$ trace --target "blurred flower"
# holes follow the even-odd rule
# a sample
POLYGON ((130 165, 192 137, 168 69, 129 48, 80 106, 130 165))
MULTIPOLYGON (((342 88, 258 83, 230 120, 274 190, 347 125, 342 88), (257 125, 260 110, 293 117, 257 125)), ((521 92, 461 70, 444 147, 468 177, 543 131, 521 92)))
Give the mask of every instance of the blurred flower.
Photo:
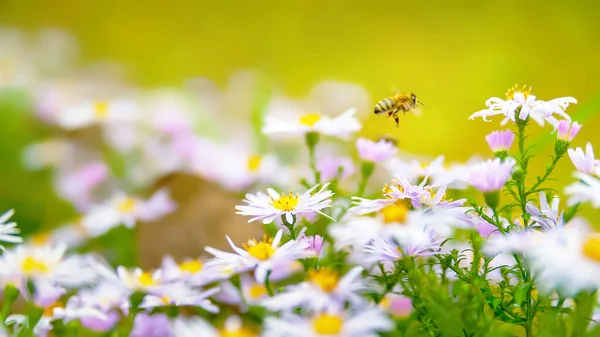
POLYGON ((56 183, 56 190, 61 197, 74 203, 78 209, 83 209, 87 208, 91 201, 91 190, 108 177, 108 167, 102 162, 91 162, 86 164, 74 171, 66 170, 62 172, 57 176, 56 183))
POLYGON ((243 201, 248 205, 236 206, 237 214, 253 217, 247 222, 251 222, 262 219, 265 224, 270 223, 277 217, 285 216, 286 221, 290 224, 294 224, 296 215, 304 213, 317 212, 327 217, 321 210, 330 206, 333 192, 325 190, 329 184, 324 184, 318 192, 311 194, 319 186, 317 185, 311 188, 302 195, 297 194, 294 196, 291 190, 288 195, 282 193, 281 195, 275 190, 271 188, 267 189, 268 195, 261 192, 254 194, 246 194, 246 199, 243 201))
POLYGON ((590 202, 594 208, 600 208, 600 180, 598 177, 576 171, 573 175, 581 181, 573 183, 565 188, 564 193, 570 196, 566 203, 571 206, 584 202, 590 202))
POLYGON ((390 292, 383 297, 379 303, 379 306, 383 311, 388 312, 392 315, 396 317, 408 317, 411 313, 413 309, 412 300, 408 297, 390 292))
POLYGON ((265 236, 261 242, 254 239, 248 241, 244 244, 242 249, 235 245, 227 235, 227 239, 231 247, 235 253, 230 253, 218 250, 211 247, 205 247, 206 251, 215 256, 215 258, 207 263, 207 265, 219 265, 232 266, 239 269, 234 272, 240 272, 249 270, 253 270, 257 281, 264 282, 269 271, 273 272, 275 268, 288 264, 292 261, 302 257, 308 244, 291 240, 280 246, 283 231, 279 230, 273 239, 265 236))
POLYGON ((92 266, 103 280, 121 288, 125 290, 128 295, 136 291, 140 291, 155 294, 164 283, 161 270, 157 270, 153 272, 144 271, 140 268, 127 269, 125 266, 119 266, 116 268, 116 272, 110 267, 95 259, 91 260, 92 266))
POLYGON ((317 171, 320 172, 322 181, 330 181, 336 178, 343 179, 353 175, 356 171, 353 160, 348 157, 337 157, 328 155, 320 157, 317 161, 316 166, 317 171))
POLYGON ((440 247, 440 242, 433 240, 433 233, 413 228, 409 229, 407 228, 397 232, 394 237, 398 244, 391 240, 385 239, 379 236, 374 236, 372 242, 365 246, 364 251, 368 256, 365 262, 373 263, 377 264, 381 261, 396 261, 405 256, 426 256, 434 254, 440 247))
POLYGON ((227 278, 226 274, 221 273, 213 267, 206 266, 204 259, 185 259, 179 263, 176 263, 171 256, 166 255, 163 258, 161 267, 162 277, 166 282, 186 282, 197 286, 201 286, 213 282, 222 278, 227 278))
POLYGON ((515 136, 513 132, 509 130, 503 131, 494 131, 486 136, 485 138, 488 144, 494 153, 508 151, 514 142, 515 136))
POLYGON ((311 236, 307 236, 303 234, 303 235, 298 238, 299 242, 307 245, 304 251, 304 257, 307 258, 315 257, 320 258, 323 247, 323 242, 324 240, 322 236, 318 235, 311 236))
POLYGON ((305 318, 298 315, 290 313, 278 318, 274 317, 266 318, 264 337, 319 337, 323 336, 352 337, 377 336, 377 332, 387 331, 393 329, 393 324, 391 320, 379 310, 374 308, 368 308, 350 314, 339 311, 331 311, 317 312, 310 318, 305 318))
POLYGON ((147 314, 143 312, 139 312, 135 317, 133 328, 130 334, 130 337, 176 337, 171 334, 169 318, 163 314, 147 314))
MULTIPOLYGON (((24 240, 18 235, 21 231, 15 227, 18 225, 14 222, 7 222, 14 214, 14 210, 11 209, 0 216, 0 242, 15 243, 13 244, 20 243, 24 240)), ((6 248, 0 244, 0 249, 3 250, 6 248)))
POLYGON ((102 332, 110 330, 120 318, 119 310, 123 310, 129 306, 129 292, 121 287, 109 282, 102 281, 91 289, 80 289, 77 294, 70 298, 68 302, 77 307, 87 307, 96 309, 105 315, 107 319, 101 319, 94 317, 81 318, 81 322, 83 326, 93 330, 102 332))
POLYGON ((579 132, 582 127, 582 125, 577 122, 573 122, 572 124, 567 120, 562 120, 558 122, 558 132, 557 139, 571 142, 574 138, 579 132))
POLYGON ((491 192, 500 190, 509 179, 513 168, 516 162, 513 158, 508 158, 503 161, 499 158, 498 158, 485 161, 475 165, 471 169, 468 180, 471 185, 483 192, 491 192))
POLYGON ((356 109, 350 109, 340 116, 333 118, 315 113, 311 113, 291 118, 280 118, 273 116, 267 116, 262 133, 276 137, 296 137, 311 132, 315 132, 344 139, 348 139, 351 134, 361 129, 361 125, 355 117, 356 109))
POLYGON ((62 127, 68 129, 74 129, 86 127, 96 124, 104 124, 130 122, 134 121, 137 117, 138 113, 137 106, 135 102, 128 100, 116 100, 114 101, 94 101, 75 105, 64 109, 57 118, 57 123, 62 127))
POLYGON ((503 100, 494 96, 486 101, 487 109, 482 110, 473 114, 468 118, 472 120, 477 117, 482 117, 484 121, 488 121, 487 117, 502 114, 505 118, 501 124, 504 125, 510 120, 516 123, 516 112, 519 112, 518 118, 524 120, 530 117, 542 126, 547 122, 556 128, 558 125, 558 121, 552 114, 557 114, 570 121, 570 117, 565 112, 566 108, 572 103, 578 103, 573 97, 566 97, 554 99, 548 102, 536 100, 535 96, 531 94, 531 88, 527 89, 525 85, 521 88, 515 85, 514 87, 509 89, 506 95, 508 100, 503 100))
POLYGON ((78 146, 66 140, 57 138, 53 138, 28 146, 23 153, 23 159, 27 168, 35 170, 47 167, 58 167, 71 166, 78 153, 78 146))
MULTIPOLYGON (((199 317, 185 317, 179 316, 173 321, 171 330, 173 336, 182 337, 221 337, 220 333, 209 323, 203 319, 199 317)), ((248 335, 248 337, 253 337, 252 335, 248 335)), ((239 337, 247 337, 242 335, 239 337)))
POLYGON ((218 292, 219 288, 213 288, 203 291, 191 288, 181 283, 176 284, 165 285, 158 290, 155 295, 150 294, 145 296, 139 307, 148 309, 151 308, 167 306, 189 306, 200 307, 209 312, 214 313, 219 312, 219 308, 211 302, 208 298, 218 292))
POLYGON ((137 221, 141 221, 148 222, 157 220, 170 213, 176 209, 176 205, 170 197, 167 189, 161 189, 154 193, 148 200, 144 200, 134 197, 127 196, 123 193, 119 193, 104 203, 104 204, 93 206, 88 214, 83 217, 81 224, 89 234, 93 237, 101 235, 105 233, 109 230, 121 224, 127 227, 134 227, 137 221))
POLYGON ((390 158, 396 154, 398 150, 396 146, 391 142, 387 141, 383 139, 377 142, 372 141, 364 138, 360 138, 356 140, 356 144, 360 158, 363 160, 373 162, 381 162, 386 160, 390 158))
POLYGON ((585 152, 579 147, 574 150, 572 149, 568 149, 568 154, 575 167, 579 172, 588 173, 594 173, 600 169, 600 160, 595 159, 592 144, 588 142, 586 145, 586 149, 585 152))
POLYGON ((407 180, 412 183, 416 183, 424 177, 435 176, 438 172, 443 171, 443 166, 444 156, 440 156, 429 162, 414 160, 407 160, 395 157, 391 158, 386 165, 387 168, 393 176, 399 179, 407 180))
POLYGON ((362 267, 354 267, 341 278, 338 271, 322 267, 317 270, 309 270, 309 281, 286 287, 282 292, 264 300, 263 305, 271 310, 280 311, 290 311, 297 307, 309 308, 315 310, 323 310, 327 308, 342 309, 347 302, 358 305, 364 301, 358 294, 367 289, 368 284, 361 276, 363 269, 362 267))

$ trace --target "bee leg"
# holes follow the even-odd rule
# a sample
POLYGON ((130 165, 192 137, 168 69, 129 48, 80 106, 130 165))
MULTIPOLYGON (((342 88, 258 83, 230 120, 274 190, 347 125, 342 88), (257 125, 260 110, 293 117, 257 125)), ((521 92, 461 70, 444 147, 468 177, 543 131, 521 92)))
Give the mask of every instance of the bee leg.
POLYGON ((398 128, 399 126, 399 117, 397 116, 394 117, 396 123, 395 127, 398 128))

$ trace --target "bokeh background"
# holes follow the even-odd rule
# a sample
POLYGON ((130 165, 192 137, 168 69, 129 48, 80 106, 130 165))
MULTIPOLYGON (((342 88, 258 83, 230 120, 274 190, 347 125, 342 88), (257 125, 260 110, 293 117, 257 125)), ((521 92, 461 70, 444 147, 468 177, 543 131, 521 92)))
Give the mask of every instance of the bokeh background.
MULTIPOLYGON (((499 128, 499 118, 490 123, 466 120, 470 114, 482 108, 490 96, 503 96, 506 89, 516 83, 531 85, 539 99, 574 96, 580 103, 569 109, 570 114, 585 126, 572 145, 583 146, 587 140, 600 150, 600 64, 597 60, 600 53, 600 3, 588 1, 551 2, 503 1, 351 1, 345 0, 317 1, 156 1, 2 0, 0 4, 0 24, 33 34, 47 27, 64 29, 78 41, 80 55, 74 67, 107 60, 121 64, 129 81, 145 88, 182 85, 191 78, 200 76, 212 79, 218 86, 226 86, 231 76, 241 70, 251 70, 261 75, 264 81, 293 97, 305 97, 314 84, 324 80, 335 80, 357 84, 367 89, 373 103, 391 94, 393 88, 415 92, 428 107, 422 117, 405 117, 397 130, 389 120, 375 117, 368 111, 361 111, 365 123, 362 133, 370 138, 391 133, 399 138, 402 150, 432 156, 443 154, 451 161, 465 161, 474 154, 487 154, 488 150, 483 138, 488 132, 499 128)), ((232 233, 241 240, 256 230, 246 225, 244 219, 233 214, 233 207, 240 199, 207 182, 180 177, 168 183, 181 207, 179 212, 156 223, 140 227, 132 254, 142 254, 142 265, 153 266, 166 251, 178 255, 198 255, 205 244, 224 246, 223 233, 232 233)), ((0 209, 15 208, 17 220, 25 232, 55 226, 69 217, 72 210, 55 196, 47 173, 32 173, 22 169, 21 154, 24 146, 42 137, 26 113, 29 107, 13 94, 1 96, 2 130, 0 134, 0 209)), ((551 153, 554 137, 548 128, 536 128, 529 140, 537 142, 533 174, 541 172, 543 157, 551 153)), ((571 181, 572 165, 566 160, 559 165, 554 186, 560 188, 571 181)), ((584 209, 591 218, 599 216, 584 209)))

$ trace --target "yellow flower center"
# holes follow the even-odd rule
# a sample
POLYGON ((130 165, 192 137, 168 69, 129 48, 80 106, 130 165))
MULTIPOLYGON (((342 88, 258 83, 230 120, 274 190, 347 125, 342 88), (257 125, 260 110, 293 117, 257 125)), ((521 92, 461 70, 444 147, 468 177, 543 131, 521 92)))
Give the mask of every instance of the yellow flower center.
POLYGON ((248 291, 249 295, 252 299, 256 299, 263 296, 267 295, 267 290, 265 286, 257 283, 251 286, 248 291))
POLYGON ((260 260, 266 260, 270 258, 274 254, 276 250, 272 245, 272 238, 267 238, 266 235, 263 237, 263 241, 258 241, 254 239, 248 241, 247 243, 243 244, 243 248, 252 256, 260 260))
POLYGON ((106 118, 108 115, 108 102, 104 101, 98 101, 93 103, 94 107, 94 116, 98 118, 106 118))
POLYGON ((318 114, 312 113, 310 114, 305 115, 301 117, 300 118, 300 123, 307 126, 311 127, 315 125, 321 118, 322 117, 318 114))
POLYGON ((57 301, 53 303, 44 309, 42 316, 45 317, 52 317, 54 316, 54 312, 53 314, 55 308, 63 308, 64 306, 62 303, 57 301))
POLYGON ((299 195, 297 194, 294 196, 291 190, 288 195, 282 194, 280 198, 276 200, 271 199, 271 205, 280 210, 288 212, 294 210, 297 205, 298 205, 299 201, 299 195))
POLYGON ((333 335, 337 334, 341 331, 343 320, 337 316, 326 314, 322 314, 316 318, 313 322, 313 328, 316 333, 323 335, 333 335))
POLYGON ((381 214, 383 215, 383 219, 385 223, 401 223, 405 222, 407 214, 409 209, 407 203, 402 201, 397 202, 389 205, 380 210, 381 214))
POLYGON ((49 232, 47 232, 38 234, 32 236, 31 240, 34 245, 43 245, 49 242, 50 237, 51 237, 49 232))
POLYGON ((244 328, 239 328, 241 329, 229 330, 221 330, 220 333, 220 337, 255 337, 256 335, 250 331, 244 328))
POLYGON ((164 295, 161 299, 164 304, 170 304, 170 299, 169 297, 165 295, 165 297, 164 295))
POLYGON ((393 192, 392 190, 387 183, 386 183, 383 188, 382 191, 383 195, 387 197, 385 198, 389 197, 386 195, 393 192))
POLYGON ((192 273, 196 273, 202 270, 203 266, 202 262, 198 260, 189 260, 191 261, 186 261, 182 262, 179 266, 180 270, 192 273))
POLYGON ((250 156, 248 160, 247 166, 250 171, 256 171, 259 169, 262 159, 260 156, 256 155, 252 156, 250 156))
POLYGON ((600 236, 595 236, 587 239, 583 246, 583 253, 588 257, 598 262, 600 262, 600 236))
POLYGON ((23 260, 21 268, 25 274, 41 273, 45 273, 49 271, 49 266, 43 261, 41 261, 31 257, 28 257, 23 260))
POLYGON ((155 284, 155 281, 152 276, 151 273, 147 272, 144 272, 138 276, 138 281, 141 285, 146 286, 151 286, 155 284))
POLYGON ((309 271, 309 277, 312 282, 319 286, 322 290, 326 292, 330 292, 334 290, 337 286, 338 282, 338 276, 337 272, 326 268, 322 268, 318 270, 313 270, 309 271))
POLYGON ((506 93, 506 97, 511 100, 514 100, 514 97, 515 93, 519 93, 523 94, 526 99, 530 94, 532 89, 530 86, 527 90, 527 88, 525 84, 521 89, 516 83, 513 87, 508 89, 506 93))
POLYGON ((126 198, 126 199, 122 201, 118 204, 117 209, 120 213, 130 213, 134 211, 136 203, 134 199, 130 198, 126 198))
POLYGON ((379 303, 379 307, 385 310, 386 310, 390 309, 391 305, 391 301, 386 297, 385 297, 381 299, 379 303))

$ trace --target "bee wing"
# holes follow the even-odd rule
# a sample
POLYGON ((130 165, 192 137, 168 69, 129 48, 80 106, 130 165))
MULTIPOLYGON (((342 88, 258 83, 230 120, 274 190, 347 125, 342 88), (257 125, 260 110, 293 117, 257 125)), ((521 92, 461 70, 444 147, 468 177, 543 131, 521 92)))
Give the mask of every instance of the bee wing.
POLYGON ((421 108, 414 108, 416 109, 411 109, 410 112, 414 115, 418 117, 421 117, 423 115, 422 110, 421 108))

